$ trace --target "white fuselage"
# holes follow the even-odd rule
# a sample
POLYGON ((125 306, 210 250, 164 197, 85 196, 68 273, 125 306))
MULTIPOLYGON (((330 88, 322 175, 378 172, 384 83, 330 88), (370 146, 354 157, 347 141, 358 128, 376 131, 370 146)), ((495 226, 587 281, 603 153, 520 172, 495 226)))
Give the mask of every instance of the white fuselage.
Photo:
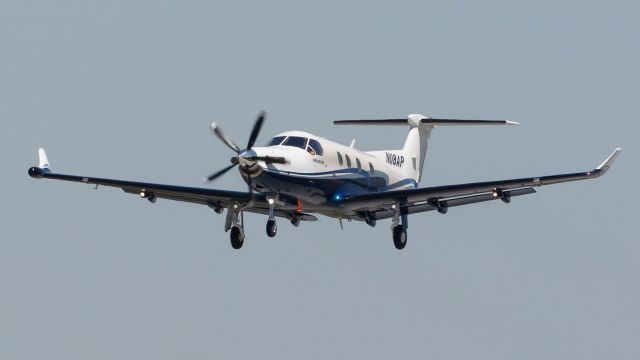
POLYGON ((246 156, 260 156, 283 157, 287 160, 285 164, 268 164, 263 161, 251 162, 240 158, 240 169, 243 177, 248 183, 250 175, 253 189, 262 193, 283 194, 295 197, 308 209, 321 210, 330 210, 334 204, 346 196, 363 193, 405 189, 418 187, 416 181, 408 176, 403 169, 411 165, 411 161, 407 159, 398 151, 384 151, 364 152, 305 132, 290 131, 276 135, 272 140, 273 145, 252 148, 246 156))

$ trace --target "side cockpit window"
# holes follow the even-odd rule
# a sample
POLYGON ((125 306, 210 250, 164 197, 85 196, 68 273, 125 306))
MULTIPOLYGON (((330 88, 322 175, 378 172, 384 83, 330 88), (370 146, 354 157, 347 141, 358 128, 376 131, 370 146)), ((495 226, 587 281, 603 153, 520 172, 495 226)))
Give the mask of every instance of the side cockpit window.
POLYGON ((318 141, 310 138, 307 147, 307 152, 312 155, 322 156, 323 155, 323 151, 322 147, 318 141))
POLYGON ((286 137, 287 136, 277 136, 273 138, 265 145, 268 146, 276 146, 281 144, 282 142, 286 137))
POLYGON ((289 136, 282 144, 282 145, 287 146, 297 147, 304 150, 306 147, 307 142, 307 138, 294 136, 289 136))

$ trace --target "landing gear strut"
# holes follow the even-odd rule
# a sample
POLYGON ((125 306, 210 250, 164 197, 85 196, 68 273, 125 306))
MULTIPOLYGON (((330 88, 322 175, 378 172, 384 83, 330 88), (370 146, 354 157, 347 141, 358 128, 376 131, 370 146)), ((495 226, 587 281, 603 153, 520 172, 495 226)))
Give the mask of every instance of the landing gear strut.
POLYGON ((392 220, 392 234, 394 245, 396 249, 401 250, 405 248, 407 241, 407 234, 406 230, 408 226, 407 214, 401 214, 399 203, 392 206, 394 213, 392 220), (402 218, 402 224, 399 223, 402 218))

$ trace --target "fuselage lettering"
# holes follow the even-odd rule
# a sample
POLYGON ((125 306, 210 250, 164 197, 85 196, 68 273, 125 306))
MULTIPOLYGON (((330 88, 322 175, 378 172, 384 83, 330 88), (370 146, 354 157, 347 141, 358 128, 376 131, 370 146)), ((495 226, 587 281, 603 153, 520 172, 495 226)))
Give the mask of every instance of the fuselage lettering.
POLYGON ((400 155, 398 155, 388 152, 386 152, 386 159, 387 163, 393 165, 393 166, 402 167, 405 161, 404 156, 400 155))

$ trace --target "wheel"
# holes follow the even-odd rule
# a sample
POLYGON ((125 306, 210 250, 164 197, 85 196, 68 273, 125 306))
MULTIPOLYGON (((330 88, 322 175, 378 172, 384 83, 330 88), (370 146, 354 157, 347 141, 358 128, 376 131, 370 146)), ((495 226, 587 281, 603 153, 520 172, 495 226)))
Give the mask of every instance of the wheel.
POLYGON ((398 225, 393 228, 392 233, 393 231, 393 239, 395 247, 399 250, 404 249, 405 245, 406 247, 407 237, 406 230, 404 229, 402 225, 398 225))
POLYGON ((294 215, 291 219, 291 223, 293 226, 298 227, 300 224, 300 219, 299 217, 294 215))
POLYGON ((277 232, 277 227, 276 222, 274 219, 270 219, 267 221, 266 228, 266 232, 269 237, 273 237, 275 236, 277 232))
POLYGON ((244 233, 242 229, 238 226, 233 226, 231 229, 230 235, 230 239, 231 245, 234 249, 239 249, 243 246, 244 238, 244 233))

